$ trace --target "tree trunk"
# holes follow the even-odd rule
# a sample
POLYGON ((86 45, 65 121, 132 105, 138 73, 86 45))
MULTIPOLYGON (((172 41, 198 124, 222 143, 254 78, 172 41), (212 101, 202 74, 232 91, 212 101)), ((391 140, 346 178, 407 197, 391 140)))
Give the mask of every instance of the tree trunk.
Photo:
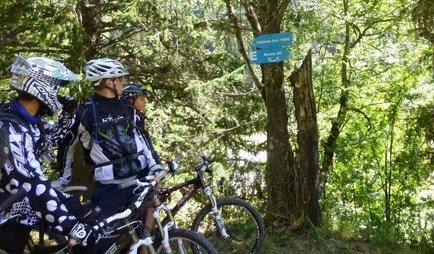
MULTIPOLYGON (((269 225, 279 226, 287 224, 288 226, 293 220, 291 219, 296 211, 292 198, 296 192, 296 187, 292 181, 294 173, 293 153, 292 148, 289 142, 287 101, 285 96, 284 85, 283 63, 261 64, 262 78, 262 83, 265 87, 265 104, 267 115, 267 123, 266 127, 267 135, 267 160, 265 178, 268 193, 268 197, 266 219, 269 225)), ((258 14, 260 26, 262 27, 262 33, 267 34, 280 32, 281 20, 279 16, 279 10, 284 7, 279 5, 279 1, 261 1, 258 7, 258 14)))
POLYGON ((101 0, 91 0, 90 3, 87 1, 80 0, 77 5, 76 11, 79 19, 81 23, 84 34, 82 34, 83 39, 83 55, 85 60, 88 61, 94 58, 98 53, 97 45, 100 45, 100 40, 101 20, 101 0))
POLYGON ((308 217, 311 222, 316 226, 320 224, 322 216, 319 201, 319 179, 318 138, 318 131, 315 102, 313 89, 312 76, 312 68, 311 51, 310 49, 300 68, 292 73, 290 77, 291 85, 293 89, 293 100, 295 107, 295 115, 297 122, 298 129, 297 140, 298 145, 297 168, 297 172, 295 182, 299 184, 298 192, 300 192, 301 200, 297 200, 299 209, 303 217, 308 217))
MULTIPOLYGON (((76 13, 81 24, 79 31, 84 31, 81 35, 81 41, 78 39, 77 43, 82 43, 79 45, 75 45, 74 49, 74 53, 78 59, 87 61, 96 57, 98 53, 97 46, 101 43, 99 38, 101 27, 101 14, 100 10, 102 1, 98 0, 85 1, 81 0, 77 4, 76 13)), ((83 195, 84 201, 90 198, 93 191, 93 180, 92 167, 84 162, 83 151, 81 143, 80 142, 76 145, 74 154, 73 175, 70 185, 86 185, 90 190, 83 195)))
MULTIPOLYGON (((321 212, 318 201, 318 139, 316 121, 316 113, 312 90, 306 91, 310 97, 296 103, 311 103, 307 105, 298 105, 302 108, 307 108, 311 114, 300 123, 308 125, 300 127, 303 132, 301 139, 306 135, 310 138, 303 145, 303 160, 307 160, 301 164, 306 172, 300 179, 300 171, 296 169, 293 150, 289 141, 287 100, 285 95, 283 63, 273 63, 261 64, 261 81, 254 80, 264 100, 267 114, 267 123, 266 127, 267 137, 267 159, 265 177, 267 196, 266 222, 272 229, 292 225, 296 218, 310 218, 316 226, 321 222, 321 212), (306 187, 310 191, 308 195, 304 195, 306 187), (311 133, 315 133, 315 137, 310 137, 311 133)), ((280 33, 282 20, 287 10, 290 0, 263 0, 258 2, 256 9, 244 2, 247 18, 251 25, 255 36, 262 34, 280 33)), ((246 54, 241 32, 239 28, 237 18, 233 13, 230 0, 226 0, 229 18, 235 28, 235 33, 239 46, 241 54, 252 73, 252 76, 256 76, 246 54)), ((309 78, 306 82, 300 82, 305 86, 312 89, 311 74, 311 61, 305 75, 300 75, 300 79, 309 78)))
MULTIPOLYGON (((349 88, 348 65, 348 56, 350 52, 350 25, 347 20, 345 23, 345 35, 344 50, 342 58, 341 71, 341 85, 340 106, 337 117, 332 121, 332 126, 329 135, 325 144, 323 145, 324 149, 324 153, 322 165, 321 172, 325 177, 332 167, 334 154, 337 141, 341 131, 341 128, 346 118, 348 107, 349 95, 348 86, 349 88)), ((348 1, 344 0, 344 14, 346 15, 348 12, 348 1)))
POLYGON ((296 212, 292 197, 295 193, 296 186, 292 184, 292 176, 294 175, 293 162, 293 152, 289 142, 288 125, 288 115, 283 83, 283 66, 281 62, 276 64, 265 64, 263 67, 263 82, 265 85, 267 120, 266 130, 267 132, 267 160, 265 177, 268 194, 267 211, 266 218, 269 225, 273 225, 269 222, 277 223, 276 226, 290 223, 292 215, 296 212))

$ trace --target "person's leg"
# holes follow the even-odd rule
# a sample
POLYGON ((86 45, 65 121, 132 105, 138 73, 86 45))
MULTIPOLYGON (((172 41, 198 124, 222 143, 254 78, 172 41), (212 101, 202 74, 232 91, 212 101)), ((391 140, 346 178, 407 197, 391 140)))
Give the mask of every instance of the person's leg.
POLYGON ((27 243, 28 237, 32 227, 13 222, 7 222, 0 226, 0 249, 10 254, 20 254, 24 252, 25 247, 27 243))
MULTIPOLYGON (((132 198, 133 194, 134 186, 129 188, 123 189, 119 189, 119 185, 111 184, 104 185, 102 184, 96 183, 94 189, 94 194, 92 198, 92 205, 101 208, 100 218, 106 218, 114 214, 131 203, 132 198)), ((96 246, 95 254, 104 253, 115 241, 115 239, 100 239, 96 246)))

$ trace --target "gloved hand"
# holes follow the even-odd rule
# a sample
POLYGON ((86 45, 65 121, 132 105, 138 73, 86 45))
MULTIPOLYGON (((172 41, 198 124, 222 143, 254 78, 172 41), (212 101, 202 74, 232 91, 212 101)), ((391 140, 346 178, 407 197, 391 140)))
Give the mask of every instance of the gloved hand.
POLYGON ((154 176, 158 173, 165 170, 164 167, 159 164, 154 164, 154 165, 150 167, 148 175, 154 175, 154 176))
POLYGON ((79 241, 82 246, 93 245, 96 241, 98 238, 98 232, 91 225, 78 222, 74 225, 69 234, 69 236, 73 239, 77 241, 79 241))
POLYGON ((165 170, 166 169, 159 164, 154 164, 156 165, 151 166, 149 171, 148 176, 154 176, 154 181, 159 182, 161 182, 165 177, 167 173, 165 170))
POLYGON ((74 113, 78 106, 78 103, 73 97, 69 96, 63 96, 59 95, 58 97, 58 101, 61 103, 63 107, 62 110, 70 115, 74 113))

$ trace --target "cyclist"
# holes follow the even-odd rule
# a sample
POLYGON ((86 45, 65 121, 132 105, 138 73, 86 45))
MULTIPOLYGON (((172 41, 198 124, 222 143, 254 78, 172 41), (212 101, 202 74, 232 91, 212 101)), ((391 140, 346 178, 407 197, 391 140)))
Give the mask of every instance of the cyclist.
POLYGON ((145 128, 146 114, 147 96, 149 95, 149 91, 141 88, 141 84, 137 83, 129 83, 123 87, 122 98, 129 104, 133 105, 138 112, 140 119, 138 122, 137 126, 144 137, 146 144, 151 151, 153 157, 156 163, 162 163, 159 156, 152 143, 151 137, 149 133, 145 128))
MULTIPOLYGON (((128 105, 132 105, 139 113, 140 119, 137 125, 145 141, 148 148, 151 152, 154 159, 157 163, 161 163, 159 156, 152 143, 151 137, 149 133, 145 128, 146 114, 145 116, 147 101, 147 96, 149 95, 149 91, 141 88, 141 84, 137 83, 129 83, 123 87, 122 97, 128 105)), ((154 222, 153 214, 152 213, 153 209, 154 208, 150 207, 145 210, 146 214, 145 226, 144 234, 148 236, 151 234, 152 229, 156 226, 154 222)), ((154 187, 158 189, 162 187, 158 184, 154 187)), ((143 173, 141 173, 138 178, 143 177, 143 173)), ((142 251, 145 253, 147 251, 142 251)))
POLYGON ((14 193, 23 188, 26 192, 22 200, 14 204, 8 212, 11 216, 20 215, 19 221, 8 221, 0 226, 0 249, 12 253, 23 253, 26 242, 32 226, 42 219, 57 232, 81 240, 84 244, 88 241, 96 240, 91 226, 81 223, 69 212, 65 202, 68 197, 52 189, 51 185, 44 175, 40 159, 44 145, 44 138, 43 125, 40 117, 46 115, 52 115, 60 109, 61 105, 57 99, 57 94, 60 86, 79 79, 76 75, 59 62, 43 57, 34 57, 26 59, 20 55, 9 68, 12 74, 10 87, 18 92, 18 97, 0 111, 0 119, 3 137, 1 145, 2 155, 0 170, 0 203, 5 200, 14 193))
MULTIPOLYGON (((126 105, 120 98, 123 87, 122 78, 129 74, 125 68, 119 61, 106 58, 99 58, 88 62, 85 67, 86 78, 93 85, 95 92, 89 101, 81 105, 69 120, 69 130, 59 146, 58 159, 61 171, 60 179, 54 184, 67 185, 71 179, 74 145, 80 141, 83 147, 86 158, 93 168, 94 185, 92 199, 92 205, 100 207, 102 216, 109 216, 113 214, 120 208, 128 204, 132 195, 134 187, 120 190, 118 185, 137 177, 140 172, 145 171, 150 174, 154 174, 163 170, 162 166, 155 162, 136 125, 140 118, 135 109, 131 106, 126 105)), ((97 245, 96 253, 103 253, 113 242, 108 239, 101 239, 97 245)))

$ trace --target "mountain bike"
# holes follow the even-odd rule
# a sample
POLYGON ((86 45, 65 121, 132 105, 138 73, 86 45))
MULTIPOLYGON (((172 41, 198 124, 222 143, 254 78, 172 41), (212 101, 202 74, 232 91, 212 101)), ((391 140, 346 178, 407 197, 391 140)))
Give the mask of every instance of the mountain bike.
MULTIPOLYGON (((227 254, 232 253, 258 253, 262 242, 264 238, 264 223, 262 218, 258 211, 251 205, 243 199, 232 197, 217 199, 212 191, 210 184, 208 184, 205 177, 205 173, 212 176, 213 171, 210 165, 209 159, 201 155, 202 163, 195 167, 196 177, 171 187, 163 188, 160 193, 161 198, 164 202, 171 196, 173 192, 186 188, 187 190, 173 208, 172 213, 174 217, 178 212, 199 190, 203 190, 210 200, 209 204, 202 208, 194 219, 191 228, 192 231, 197 232, 204 235, 217 249, 221 253, 227 254)), ((174 162, 169 162, 169 172, 175 174, 177 167, 176 158, 174 162)))
MULTIPOLYGON (((142 248, 147 248, 147 253, 151 254, 158 253, 181 253, 185 254, 190 253, 202 253, 217 254, 217 252, 207 239, 202 236, 189 230, 178 228, 173 220, 169 221, 164 226, 159 218, 160 211, 166 211, 166 217, 173 218, 170 214, 170 209, 163 203, 158 204, 154 208, 153 214, 156 221, 157 228, 151 236, 143 236, 138 229, 143 226, 142 220, 136 220, 137 214, 140 210, 144 201, 147 200, 148 193, 152 193, 153 188, 163 177, 164 171, 159 173, 150 183, 136 180, 121 185, 122 189, 129 186, 134 185, 138 186, 135 201, 130 205, 120 212, 97 222, 94 229, 100 233, 99 239, 106 238, 115 238, 115 242, 109 248, 107 253, 141 253, 142 248)), ((23 198, 25 191, 20 189, 17 193, 8 198, 5 202, 0 205, 0 225, 13 217, 8 217, 1 213, 15 202, 23 198)), ((71 239, 68 242, 69 248, 79 243, 71 239)))

